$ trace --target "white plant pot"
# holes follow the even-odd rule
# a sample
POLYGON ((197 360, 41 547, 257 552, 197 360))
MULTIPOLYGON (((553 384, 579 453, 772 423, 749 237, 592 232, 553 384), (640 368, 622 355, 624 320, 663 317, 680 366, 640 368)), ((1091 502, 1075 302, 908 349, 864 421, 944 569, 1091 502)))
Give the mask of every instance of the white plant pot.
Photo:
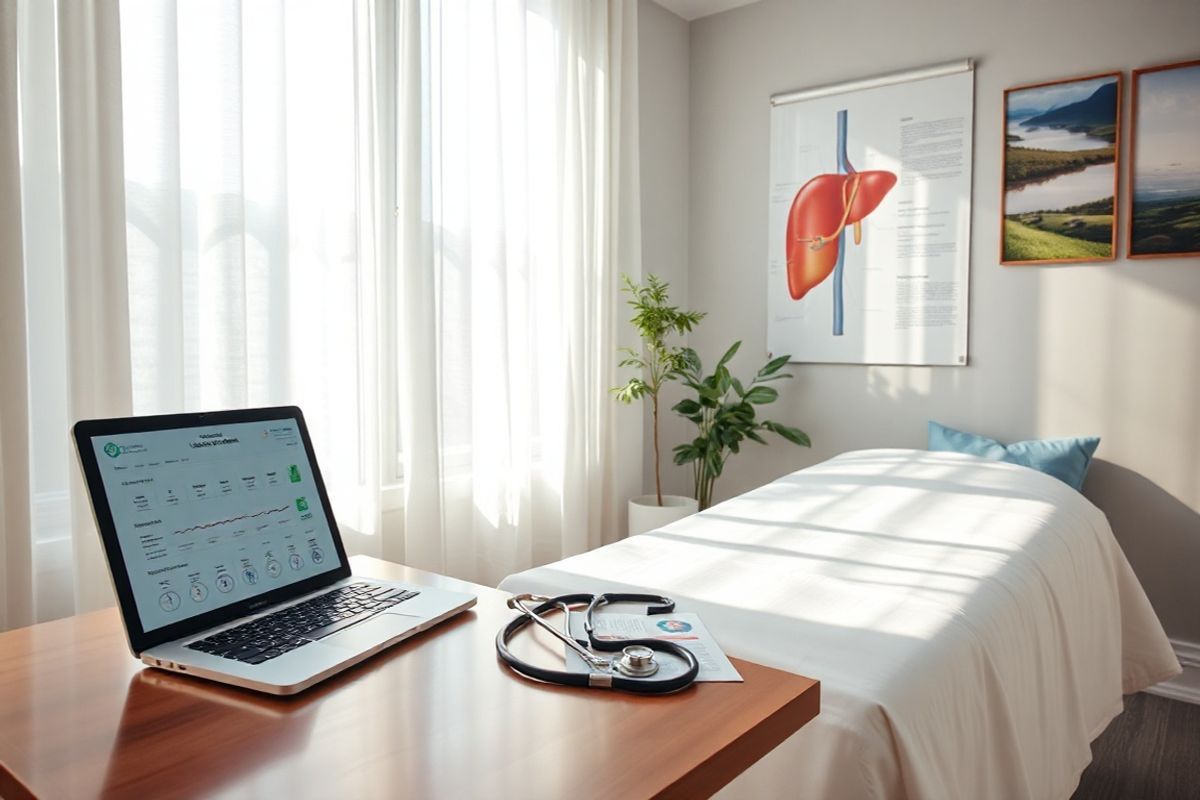
POLYGON ((672 495, 663 495, 663 505, 657 505, 657 495, 644 495, 628 501, 629 534, 633 535, 660 528, 668 524, 697 512, 699 502, 694 498, 672 495))

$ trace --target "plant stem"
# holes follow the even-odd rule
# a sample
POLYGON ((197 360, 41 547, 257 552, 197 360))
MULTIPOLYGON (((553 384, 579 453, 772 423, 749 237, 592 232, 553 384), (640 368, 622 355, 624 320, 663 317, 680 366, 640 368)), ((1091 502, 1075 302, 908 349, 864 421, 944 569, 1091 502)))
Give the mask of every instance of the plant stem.
POLYGON ((659 437, 659 399, 657 390, 652 396, 653 441, 654 445, 655 472, 657 500, 659 507, 663 506, 663 498, 661 482, 660 452, 659 437))
MULTIPOLYGON (((699 510, 704 510, 708 508, 709 494, 711 490, 708 469, 704 458, 695 461, 695 492, 699 510)), ((712 425, 713 417, 715 413, 712 409, 706 409, 703 413, 702 421, 699 427, 701 438, 707 439, 712 425)))

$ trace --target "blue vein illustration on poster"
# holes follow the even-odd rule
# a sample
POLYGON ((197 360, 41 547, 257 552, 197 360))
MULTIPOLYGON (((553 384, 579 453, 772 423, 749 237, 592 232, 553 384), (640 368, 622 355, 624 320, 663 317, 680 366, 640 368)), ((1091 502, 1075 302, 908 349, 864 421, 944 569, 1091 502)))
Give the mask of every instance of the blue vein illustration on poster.
POLYGON ((955 73, 916 77, 892 76, 866 88, 859 83, 801 94, 799 99, 777 98, 771 111, 768 277, 768 349, 773 353, 790 353, 795 362, 925 365, 964 365, 967 358, 967 310, 970 243, 973 75, 967 62, 955 73))

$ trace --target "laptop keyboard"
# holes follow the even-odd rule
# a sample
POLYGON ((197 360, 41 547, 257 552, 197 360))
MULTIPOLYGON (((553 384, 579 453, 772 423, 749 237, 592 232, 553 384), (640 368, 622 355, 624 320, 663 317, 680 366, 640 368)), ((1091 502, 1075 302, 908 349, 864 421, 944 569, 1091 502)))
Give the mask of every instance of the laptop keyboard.
POLYGON ((337 589, 186 645, 190 649, 252 664, 260 664, 355 624, 418 595, 417 591, 365 583, 357 583, 337 589))

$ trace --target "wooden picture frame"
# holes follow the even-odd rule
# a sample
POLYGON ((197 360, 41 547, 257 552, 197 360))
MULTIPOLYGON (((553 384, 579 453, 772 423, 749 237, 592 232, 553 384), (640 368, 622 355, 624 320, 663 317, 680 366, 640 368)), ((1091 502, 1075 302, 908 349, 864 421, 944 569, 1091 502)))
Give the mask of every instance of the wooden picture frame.
POLYGON ((1123 73, 1115 71, 1012 87, 1004 91, 1002 114, 1004 128, 999 255, 1001 265, 1025 265, 1109 262, 1116 259, 1121 138, 1121 108, 1123 73), (1109 173, 1111 169, 1111 196, 1105 197, 1109 173), (1013 142, 1028 141, 1025 147, 1013 142))
MULTIPOLYGON (((1126 256, 1131 259, 1177 258, 1200 256, 1200 231, 1179 233, 1170 223, 1175 219, 1200 212, 1200 122, 1193 129, 1186 121, 1174 131, 1141 132, 1141 141, 1153 140, 1154 159, 1143 156, 1144 174, 1138 175, 1139 129, 1143 123, 1139 103, 1147 98, 1141 86, 1143 76, 1184 70, 1188 74, 1174 88, 1167 81, 1156 81, 1152 97, 1166 98, 1183 90, 1200 104, 1200 58, 1133 70, 1131 80, 1132 88, 1129 161, 1127 183, 1130 199, 1126 233, 1126 256), (1143 197, 1139 199, 1139 178, 1143 188, 1143 197), (1191 149, 1186 140, 1190 133, 1191 149), (1173 173, 1172 166, 1182 168, 1173 173)), ((1168 124, 1179 115, 1160 110, 1151 113, 1150 120, 1168 124)))

